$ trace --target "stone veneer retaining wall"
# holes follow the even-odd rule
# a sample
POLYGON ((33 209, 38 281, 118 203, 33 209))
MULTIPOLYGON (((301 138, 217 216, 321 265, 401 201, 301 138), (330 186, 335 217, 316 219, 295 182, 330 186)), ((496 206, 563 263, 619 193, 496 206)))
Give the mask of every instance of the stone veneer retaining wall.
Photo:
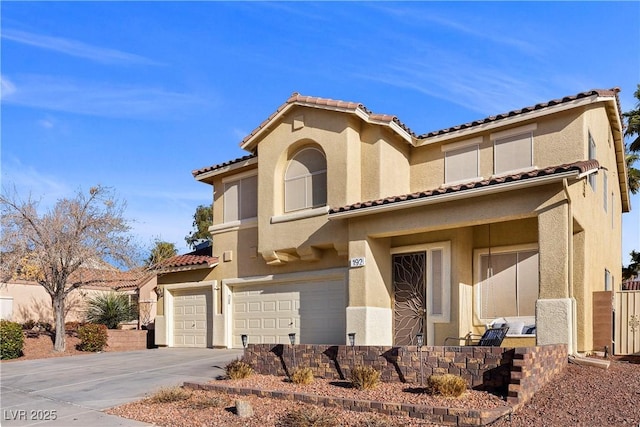
MULTIPOLYGON (((519 405, 527 401, 541 387, 567 365, 567 345, 546 345, 542 346, 515 348, 460 346, 426 346, 422 348, 422 374, 426 380, 430 375, 450 373, 464 377, 473 389, 494 392, 506 395, 510 404, 519 405)), ((381 372, 381 381, 399 381, 409 383, 420 383, 420 353, 416 347, 359 346, 297 345, 250 344, 245 350, 244 359, 259 373, 286 377, 294 366, 294 350, 295 354, 295 366, 310 367, 316 377, 331 379, 348 379, 352 366, 365 365, 372 366, 381 372)))

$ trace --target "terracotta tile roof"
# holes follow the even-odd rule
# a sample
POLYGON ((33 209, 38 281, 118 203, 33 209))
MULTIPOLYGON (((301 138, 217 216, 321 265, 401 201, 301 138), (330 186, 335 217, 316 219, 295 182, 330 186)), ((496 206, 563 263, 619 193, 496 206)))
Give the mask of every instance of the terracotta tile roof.
POLYGON ((80 282, 85 283, 84 288, 107 288, 115 290, 132 289, 136 289, 148 281, 151 276, 149 273, 141 269, 136 269, 128 271, 121 271, 116 269, 80 268, 73 273, 69 279, 69 283, 80 282))
POLYGON ((192 174, 195 178, 199 175, 218 169, 229 166, 234 164, 243 162, 251 159, 257 157, 257 155, 250 154, 252 155, 247 155, 239 158, 215 165, 206 167, 200 169, 192 170, 192 174))
POLYGON ((626 290, 630 291, 632 290, 636 290, 640 291, 640 278, 633 278, 627 280, 622 283, 622 290, 626 290))
POLYGON ((205 266, 210 267, 216 265, 220 261, 218 257, 212 255, 212 246, 208 246, 201 249, 185 254, 172 257, 160 263, 160 269, 183 267, 190 267, 205 266))
POLYGON ((293 93, 286 102, 282 105, 241 141, 240 146, 243 146, 265 127, 284 110, 292 105, 296 105, 322 108, 324 107, 353 113, 360 112, 364 114, 370 121, 387 124, 395 123, 406 132, 413 137, 415 137, 415 133, 394 115, 380 114, 376 114, 371 111, 362 104, 358 103, 310 96, 305 96, 298 93, 293 93))
POLYGON ((491 116, 481 119, 451 127, 426 133, 418 136, 417 139, 424 139, 466 129, 526 113, 565 103, 571 102, 576 100, 593 96, 615 97, 620 117, 622 117, 622 113, 618 95, 620 88, 613 88, 611 89, 596 89, 553 100, 527 107, 501 114, 491 116))
POLYGON ((551 167, 523 172, 514 174, 495 177, 484 180, 449 186, 440 187, 436 189, 428 190, 414 193, 358 203, 342 207, 330 209, 329 214, 333 214, 384 205, 411 200, 421 199, 449 193, 460 192, 477 188, 487 187, 510 182, 521 181, 529 179, 552 175, 564 172, 577 171, 581 173, 594 169, 599 168, 599 163, 595 160, 587 160, 551 167))

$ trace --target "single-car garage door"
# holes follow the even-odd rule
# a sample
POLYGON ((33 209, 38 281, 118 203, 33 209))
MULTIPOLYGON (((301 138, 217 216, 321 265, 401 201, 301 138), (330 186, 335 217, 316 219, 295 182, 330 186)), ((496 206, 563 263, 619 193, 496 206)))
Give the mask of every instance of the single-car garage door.
POLYGON ((233 347, 241 347, 240 334, 247 334, 251 343, 270 343, 289 344, 288 333, 296 332, 296 341, 302 344, 344 344, 345 340, 347 292, 343 279, 330 281, 242 286, 233 288, 233 347))
POLYGON ((206 347, 210 346, 211 340, 211 317, 210 313, 212 305, 211 289, 195 289, 193 290, 186 290, 174 291, 173 296, 174 317, 173 328, 173 345, 177 347, 206 347))

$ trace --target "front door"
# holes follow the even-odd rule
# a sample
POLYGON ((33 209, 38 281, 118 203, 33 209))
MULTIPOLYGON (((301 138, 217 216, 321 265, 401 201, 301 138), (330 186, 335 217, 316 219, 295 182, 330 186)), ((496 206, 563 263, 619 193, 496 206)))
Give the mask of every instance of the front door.
POLYGON ((424 333, 426 298, 426 252, 413 252, 415 253, 397 254, 393 255, 394 317, 394 346, 416 345, 416 337, 418 333, 424 333))
POLYGON ((437 242, 408 247, 395 248, 392 253, 392 274, 394 298, 393 305, 393 335, 394 346, 417 345, 417 334, 423 334, 423 345, 436 345, 434 324, 439 323, 450 323, 450 315, 451 296, 450 287, 451 283, 450 270, 450 242, 437 242))

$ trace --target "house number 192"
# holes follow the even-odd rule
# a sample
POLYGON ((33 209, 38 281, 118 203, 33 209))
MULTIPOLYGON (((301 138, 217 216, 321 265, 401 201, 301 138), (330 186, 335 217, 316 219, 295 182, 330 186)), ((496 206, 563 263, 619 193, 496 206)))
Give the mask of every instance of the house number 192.
POLYGON ((363 257, 359 257, 357 258, 351 258, 350 261, 350 267, 352 268, 361 267, 365 265, 365 258, 363 257))

